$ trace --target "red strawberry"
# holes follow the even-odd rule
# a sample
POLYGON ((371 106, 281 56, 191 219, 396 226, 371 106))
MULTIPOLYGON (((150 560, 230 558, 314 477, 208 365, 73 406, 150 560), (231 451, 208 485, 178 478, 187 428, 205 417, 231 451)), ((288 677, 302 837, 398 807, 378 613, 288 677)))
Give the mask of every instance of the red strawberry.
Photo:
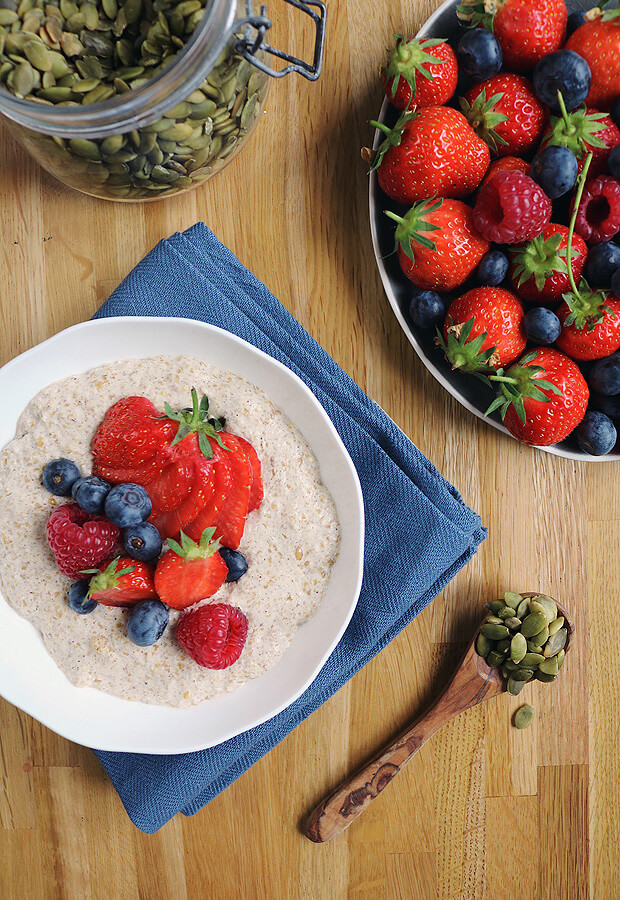
POLYGON ((572 294, 565 295, 568 299, 556 311, 562 325, 562 330, 556 342, 558 348, 572 358, 580 361, 599 359, 610 355, 620 348, 620 299, 600 291, 592 291, 581 283, 578 295, 572 294))
POLYGON ((194 472, 195 468, 194 459, 184 452, 179 452, 176 447, 177 451, 167 465, 162 468, 160 473, 145 486, 151 500, 152 506, 151 520, 154 520, 159 514, 175 510, 187 496, 192 488, 194 481, 194 472))
POLYGON ((526 345, 526 338, 523 329, 524 310, 517 296, 506 290, 498 287, 477 287, 455 299, 448 308, 443 329, 443 340, 437 339, 452 367, 467 372, 488 371, 490 367, 496 368, 510 364, 520 356, 526 345))
POLYGON ((186 534, 194 540, 199 540, 204 530, 213 527, 226 501, 228 494, 234 490, 233 477, 234 470, 230 458, 230 452, 223 451, 213 471, 213 488, 210 498, 198 515, 183 528, 186 534))
POLYGON ((481 189, 493 176, 497 171, 518 171, 528 176, 530 165, 524 160, 520 158, 511 156, 507 156, 492 162, 480 186, 481 189))
POLYGON ((458 65, 455 53, 447 43, 439 39, 413 39, 405 41, 403 35, 396 35, 396 48, 391 52, 386 70, 382 75, 386 95, 392 104, 399 110, 406 110, 412 103, 418 108, 444 104, 451 99, 456 89, 458 77, 458 65))
POLYGON ((120 535, 119 529, 104 517, 88 515, 75 502, 58 506, 50 515, 46 527, 47 541, 53 553, 59 570, 69 577, 80 580, 87 580, 89 576, 84 570, 97 566, 103 561, 110 558, 118 546, 120 535))
POLYGON ((183 449, 186 456, 185 462, 191 465, 191 487, 184 499, 170 510, 151 515, 150 520, 157 528, 162 538, 175 537, 194 519, 198 516, 211 500, 214 489, 215 471, 221 456, 225 453, 215 441, 211 441, 213 455, 212 459, 207 459, 199 449, 197 434, 187 436, 183 443, 183 449))
POLYGON ((502 73, 472 86, 460 100, 461 109, 478 135, 487 142, 494 156, 502 157, 527 153, 539 142, 547 120, 547 111, 537 98, 529 81, 524 76, 502 73))
POLYGON ((587 153, 593 152, 589 170, 590 177, 602 173, 606 170, 609 153, 620 141, 620 129, 615 125, 610 116, 595 109, 582 107, 570 113, 565 110, 563 101, 560 97, 561 117, 550 117, 549 127, 542 139, 541 148, 551 145, 564 146, 571 150, 578 159, 578 171, 581 173, 587 153))
POLYGON ((111 480, 110 472, 117 468, 128 470, 144 464, 148 467, 152 463, 155 468, 170 458, 169 448, 175 433, 175 427, 171 421, 161 418, 161 414, 147 398, 132 396, 120 399, 108 409, 92 440, 91 449, 93 456, 93 472, 97 475, 111 480))
POLYGON ((426 200, 416 204, 402 217, 388 211, 387 215, 398 223, 395 233, 395 242, 402 272, 419 288, 446 291, 458 287, 467 280, 489 248, 488 242, 481 237, 474 226, 470 207, 458 200, 445 199, 433 201, 426 200))
POLYGON ((583 192, 579 199, 575 220, 575 231, 590 244, 608 241, 620 231, 620 181, 610 176, 602 175, 585 182, 583 192))
POLYGON ((260 507, 263 498, 264 492, 261 470, 261 463, 254 447, 247 441, 237 435, 237 440, 247 455, 251 469, 251 479, 250 488, 249 511, 253 511, 260 507))
POLYGON ((620 94, 620 12, 617 8, 602 11, 596 7, 588 13, 586 22, 574 31, 566 43, 566 48, 575 51, 587 61, 592 74, 591 87, 586 100, 588 104, 604 110, 609 110, 613 102, 620 94))
POLYGON ((589 397, 589 391, 585 380, 575 362, 555 349, 545 347, 535 349, 522 358, 520 362, 505 370, 500 370, 497 376, 490 376, 490 380, 499 379, 501 393, 487 410, 487 414, 499 408, 506 427, 519 441, 536 446, 547 446, 563 440, 579 423, 585 414, 589 397))
POLYGON ((246 616, 238 609, 222 603, 204 605, 183 615, 178 624, 176 633, 179 644, 199 665, 212 669, 224 669, 236 662, 240 655, 246 642, 248 625, 246 616))
POLYGON ((162 602, 175 609, 184 609, 216 593, 225 581, 228 574, 228 567, 218 552, 220 544, 219 540, 213 541, 214 528, 207 528, 202 534, 197 544, 181 531, 180 544, 170 538, 168 542, 170 549, 160 557, 156 567, 154 579, 156 593, 162 602))
MULTIPOLYGON (((563 225, 549 223, 543 229, 541 234, 526 244, 517 247, 509 253, 511 262, 509 273, 512 285, 521 298, 538 304, 547 305, 561 302, 564 293, 570 290, 571 286, 568 274, 567 259, 568 228, 563 225)), ((579 281, 587 256, 587 245, 578 235, 572 234, 572 270, 575 281, 579 281)))
POLYGON ((249 508, 250 496, 250 486, 252 479, 252 469, 247 455, 242 445, 235 435, 222 433, 222 442, 231 452, 228 459, 232 467, 232 485, 226 496, 224 503, 214 523, 215 527, 215 533, 223 545, 233 550, 238 547, 243 533, 249 508))
POLYGON ((386 194, 400 204, 407 205, 431 197, 448 197, 457 198, 466 196, 478 186, 488 168, 490 157, 488 145, 477 136, 463 115, 450 107, 433 106, 414 113, 405 113, 391 130, 381 123, 371 122, 387 135, 378 150, 373 165, 377 170, 379 185, 386 194))
POLYGON ((563 43, 566 29, 567 11, 564 0, 493 0, 463 0, 457 8, 457 15, 462 22, 475 27, 481 25, 494 33, 502 49, 503 63, 506 69, 521 72, 532 70, 542 57, 560 48, 563 43))
POLYGON ((104 563, 96 569, 89 570, 94 574, 90 581, 88 597, 106 606, 130 607, 142 600, 156 598, 156 594, 153 582, 153 568, 146 563, 141 562, 129 557, 117 557, 108 564, 104 563))

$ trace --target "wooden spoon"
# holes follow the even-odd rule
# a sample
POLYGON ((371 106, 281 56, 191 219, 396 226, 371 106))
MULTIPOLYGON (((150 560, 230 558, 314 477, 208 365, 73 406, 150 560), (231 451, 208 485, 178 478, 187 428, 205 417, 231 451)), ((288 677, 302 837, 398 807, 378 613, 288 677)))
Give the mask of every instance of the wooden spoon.
MULTIPOLYGON (((341 832, 368 807, 371 801, 376 798, 427 740, 447 722, 455 716, 487 699, 497 696, 506 690, 506 681, 498 668, 490 668, 483 657, 477 654, 475 647, 478 629, 458 669, 437 699, 426 712, 412 723, 391 743, 354 775, 345 781, 315 809, 305 824, 304 831, 309 840, 319 843, 329 840, 341 832)), ((564 617, 568 633, 566 647, 568 651, 571 636, 574 632, 574 623, 565 609, 555 600, 559 614, 564 617)), ((525 592, 521 594, 525 598, 537 596, 541 592, 525 592)))

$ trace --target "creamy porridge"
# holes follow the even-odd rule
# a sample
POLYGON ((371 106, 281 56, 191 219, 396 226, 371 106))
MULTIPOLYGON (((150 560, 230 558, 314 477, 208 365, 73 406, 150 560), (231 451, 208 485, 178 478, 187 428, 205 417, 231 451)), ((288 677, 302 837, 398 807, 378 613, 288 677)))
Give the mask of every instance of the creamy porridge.
POLYGON ((297 627, 316 612, 325 593, 331 567, 338 553, 339 528, 333 499, 321 481, 317 462, 303 436, 272 403, 265 393, 241 378, 192 358, 157 357, 110 364, 56 383, 41 391, 21 414, 14 439, 0 451, 0 590, 9 604, 39 630, 49 653, 66 676, 77 686, 91 686, 131 700, 182 707, 199 703, 220 693, 232 691, 271 668, 288 647, 297 627), (40 483, 41 471, 50 460, 65 456, 76 462, 84 475, 91 472, 90 441, 106 410, 119 399, 131 394, 147 396, 160 410, 166 401, 174 408, 187 407, 192 387, 209 396, 211 415, 226 417, 226 429, 249 440, 261 459, 264 490, 262 506, 249 514, 239 549, 248 561, 248 572, 237 582, 223 585, 207 602, 224 602, 240 608, 248 618, 248 638, 239 660, 227 669, 215 671, 198 666, 175 642, 175 624, 180 614, 171 609, 169 626, 160 641, 149 647, 137 647, 126 635, 127 609, 100 606, 89 615, 78 615, 67 606, 66 595, 71 581, 58 571, 44 532, 51 510, 64 499, 51 496, 40 483))

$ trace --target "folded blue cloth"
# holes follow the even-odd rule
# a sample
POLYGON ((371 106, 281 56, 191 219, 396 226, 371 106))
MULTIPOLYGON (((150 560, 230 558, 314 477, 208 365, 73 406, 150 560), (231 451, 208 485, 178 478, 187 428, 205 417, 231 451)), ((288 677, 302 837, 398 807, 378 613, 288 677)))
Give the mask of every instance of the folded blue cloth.
POLYGON ((134 824, 146 833, 153 833, 180 811, 189 816, 203 807, 330 697, 390 641, 434 598, 474 553, 486 534, 478 517, 378 405, 371 401, 271 294, 202 223, 159 243, 105 302, 95 317, 134 315, 189 317, 229 330, 286 365, 308 385, 330 416, 356 467, 364 495, 366 534, 363 586, 357 607, 345 634, 311 686, 291 706, 265 723, 215 747, 189 754, 162 756, 96 751, 134 824))

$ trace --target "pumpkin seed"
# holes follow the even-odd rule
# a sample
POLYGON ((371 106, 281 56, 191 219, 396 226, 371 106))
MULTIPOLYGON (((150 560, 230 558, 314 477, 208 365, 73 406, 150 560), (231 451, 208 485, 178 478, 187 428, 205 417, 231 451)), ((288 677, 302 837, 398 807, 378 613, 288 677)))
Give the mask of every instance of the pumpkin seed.
POLYGON ((554 621, 549 624, 549 638, 553 635, 563 626, 565 621, 563 616, 558 616, 554 621))
POLYGON ((530 612, 542 612, 546 617, 548 625, 557 617, 557 607, 554 601, 550 598, 541 594, 530 602, 530 612))
POLYGON ((527 642, 524 636, 519 632, 512 637, 510 648, 511 661, 518 663, 522 661, 526 655, 527 651, 527 642))
POLYGON ((523 620, 529 611, 529 598, 523 598, 519 604, 516 611, 516 616, 522 620, 523 620))
POLYGON ((545 658, 549 658, 555 656, 558 652, 564 648, 567 640, 568 634, 567 628, 562 627, 549 638, 544 647, 543 654, 545 658))
POLYGON ((539 670, 541 672, 550 675, 557 675, 559 670, 559 666, 556 655, 552 657, 547 659, 540 663, 539 670))
POLYGON ((549 636, 549 630, 546 624, 545 627, 537 634, 533 635, 530 639, 531 643, 535 646, 541 647, 547 640, 549 636))
POLYGON ((516 592, 506 591, 504 597, 505 605, 510 607, 514 610, 516 610, 523 599, 522 595, 516 592))
POLYGON ((514 609, 508 606, 503 606, 497 613, 498 617, 503 620, 514 617, 514 609))
POLYGON ((536 669, 545 658, 541 653, 527 652, 522 659, 521 662, 524 667, 536 669))
POLYGON ((539 681, 547 683, 553 682, 553 681, 557 680, 557 675, 551 675, 538 670, 535 674, 535 678, 539 681))
POLYGON ((507 687, 508 693, 514 696, 518 695, 526 684, 526 680, 517 680, 512 676, 508 678, 507 687))
POLYGON ((547 625, 547 620, 545 614, 542 612, 530 612, 525 618, 522 623, 521 632, 526 638, 536 635, 547 625))
POLYGON ((493 642, 488 638, 484 635, 479 633, 476 640, 475 647, 477 653, 482 657, 486 657, 489 652, 493 649, 493 642))
POLYGON ((487 622, 481 626, 480 631, 484 636, 493 640, 501 640, 507 638, 509 634, 508 628, 501 624, 489 623, 487 622))
POLYGON ((515 617, 504 619, 504 623, 511 631, 515 631, 520 628, 521 624, 521 620, 515 617))
POLYGON ((514 724, 517 729, 525 729, 531 725, 535 716, 535 710, 531 705, 527 704, 518 709, 515 713, 514 720, 514 724))
POLYGON ((534 671, 535 670, 523 667, 518 667, 515 671, 512 677, 516 680, 528 681, 532 679, 534 675, 534 671))
POLYGON ((502 665, 506 657, 504 653, 501 653, 495 650, 491 650, 486 657, 486 661, 489 667, 493 668, 502 665))

